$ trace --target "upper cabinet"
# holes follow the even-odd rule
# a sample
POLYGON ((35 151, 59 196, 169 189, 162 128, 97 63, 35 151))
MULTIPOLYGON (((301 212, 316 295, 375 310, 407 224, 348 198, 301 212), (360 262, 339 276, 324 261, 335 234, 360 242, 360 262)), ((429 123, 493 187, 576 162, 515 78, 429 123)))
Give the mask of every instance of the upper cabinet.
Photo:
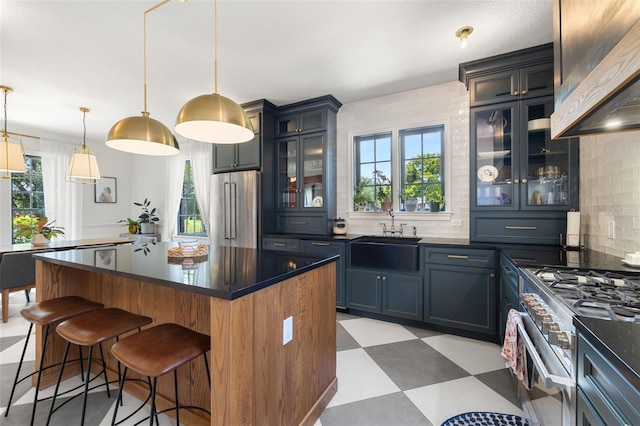
POLYGON ((566 211, 579 208, 578 139, 551 140, 550 117, 553 112, 553 46, 549 44, 537 47, 460 65, 460 77, 470 90, 470 219, 471 241, 543 244, 558 244, 566 228, 566 211))
POLYGON ((214 173, 255 169, 261 170, 263 163, 263 146, 265 141, 272 140, 274 132, 273 130, 276 112, 276 107, 265 99, 241 105, 245 110, 253 126, 255 135, 252 140, 244 143, 234 144, 213 144, 214 173))
POLYGON ((470 79, 469 83, 470 101, 470 106, 477 106, 530 98, 544 96, 553 94, 553 63, 549 62, 541 65, 532 66, 521 69, 511 70, 477 77, 470 79))
POLYGON ((275 168, 273 183, 275 189, 269 193, 274 194, 276 233, 330 234, 331 224, 329 220, 336 217, 336 114, 342 104, 330 95, 306 101, 280 107, 276 119, 276 139, 274 152, 275 168))
POLYGON ((459 64, 459 78, 466 86, 470 93, 470 103, 471 107, 532 98, 553 95, 554 85, 553 50, 553 44, 547 44, 506 54, 459 64))
POLYGON ((285 115, 280 115, 277 120, 277 137, 290 136, 292 135, 303 134, 325 130, 327 125, 327 111, 323 108, 285 115))

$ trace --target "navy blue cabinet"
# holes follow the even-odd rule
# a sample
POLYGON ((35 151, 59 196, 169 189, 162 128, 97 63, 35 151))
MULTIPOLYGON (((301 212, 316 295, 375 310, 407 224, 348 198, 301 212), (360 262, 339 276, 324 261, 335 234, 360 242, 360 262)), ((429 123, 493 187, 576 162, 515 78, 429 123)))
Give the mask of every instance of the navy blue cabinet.
POLYGON ((423 293, 422 275, 416 274, 405 274, 354 268, 347 268, 347 307, 352 309, 381 314, 389 316, 422 321, 423 313, 422 297, 423 293))
POLYGON ((336 115, 341 103, 331 96, 325 96, 281 107, 280 106, 276 120, 276 139, 274 153, 274 174, 272 195, 275 208, 275 232, 286 233, 326 235, 331 233, 330 219, 336 218, 336 115))
MULTIPOLYGON (((261 170, 263 163, 263 145, 272 143, 274 136, 274 127, 276 106, 265 100, 260 100, 241 105, 243 106, 253 126, 255 135, 252 140, 244 143, 234 144, 213 144, 214 173, 255 169, 261 170)), ((265 161, 270 161, 270 157, 265 157, 265 161)))
POLYGON ((550 117, 553 111, 553 45, 545 45, 460 65, 460 75, 470 92, 470 228, 472 241, 535 244, 560 244, 560 234, 566 231, 566 211, 579 208, 578 139, 551 140, 550 117))
POLYGON ((582 400, 578 399, 578 425, 635 425, 640 424, 640 392, 627 379, 582 333, 578 333, 577 344, 577 382, 579 394, 582 400))
POLYGON ((497 293, 497 280, 495 264, 495 250, 488 250, 435 248, 425 247, 423 251, 424 267, 424 321, 434 324, 481 333, 487 335, 493 336, 497 335, 497 311, 496 307, 497 293))

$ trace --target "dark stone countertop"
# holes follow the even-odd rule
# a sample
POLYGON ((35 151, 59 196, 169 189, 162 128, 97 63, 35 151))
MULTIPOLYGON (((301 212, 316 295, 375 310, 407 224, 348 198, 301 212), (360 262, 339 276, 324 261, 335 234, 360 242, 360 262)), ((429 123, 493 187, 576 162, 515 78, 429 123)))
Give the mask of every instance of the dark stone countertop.
POLYGON ((188 259, 167 258, 168 248, 178 246, 177 242, 161 242, 161 243, 142 245, 123 245, 114 247, 42 253, 34 255, 35 259, 88 271, 115 275, 229 300, 235 299, 337 260, 338 256, 298 253, 231 247, 208 246, 208 259, 195 263, 188 259))
POLYGON ((578 332, 584 335, 588 341, 594 345, 603 355, 636 389, 640 391, 640 324, 584 317, 582 316, 575 316, 574 323, 578 332))

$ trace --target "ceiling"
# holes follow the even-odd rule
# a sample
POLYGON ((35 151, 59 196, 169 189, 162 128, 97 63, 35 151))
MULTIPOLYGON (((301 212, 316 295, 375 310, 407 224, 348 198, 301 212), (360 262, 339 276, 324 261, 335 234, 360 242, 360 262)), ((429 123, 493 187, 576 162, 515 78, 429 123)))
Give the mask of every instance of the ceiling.
MULTIPOLYGON (((458 63, 552 42, 552 0, 385 0, 316 1, 302 0, 218 0, 218 71, 219 93, 241 103, 263 98, 280 105, 329 94, 346 103, 457 80, 458 63), (466 24, 475 27, 467 48, 461 49, 455 31, 466 24)), ((0 84, 14 88, 8 99, 8 131, 30 130, 38 135, 58 135, 80 142, 82 137, 82 105, 92 110, 87 116, 87 134, 90 141, 104 141, 111 126, 124 117, 138 115, 143 108, 143 16, 157 1, 74 0, 64 1, 0 0, 0 84)), ((191 0, 185 3, 173 1, 149 13, 147 19, 147 69, 148 111, 172 130, 178 109, 190 98, 213 91, 213 1, 191 0)))

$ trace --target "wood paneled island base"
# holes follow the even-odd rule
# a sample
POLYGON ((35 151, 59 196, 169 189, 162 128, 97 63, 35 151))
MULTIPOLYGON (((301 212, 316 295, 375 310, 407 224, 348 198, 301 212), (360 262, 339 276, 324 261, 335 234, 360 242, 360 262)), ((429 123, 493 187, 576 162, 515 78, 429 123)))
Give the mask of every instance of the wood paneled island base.
MULTIPOLYGON (((211 368, 212 390, 208 388, 203 362, 194 362, 178 368, 180 404, 204 407, 212 412, 210 420, 197 411, 181 411, 181 421, 186 424, 241 425, 313 425, 337 390, 336 358, 335 261, 324 262, 318 266, 233 299, 226 299, 204 294, 201 289, 193 290, 187 285, 166 285, 155 280, 145 281, 143 277, 133 278, 120 274, 79 265, 75 267, 65 260, 48 260, 39 255, 36 268, 37 301, 68 295, 78 295, 102 303, 107 307, 116 307, 152 317, 152 325, 173 322, 211 336, 211 350, 208 355, 211 368), (283 320, 293 317, 293 340, 283 346, 283 320)), ((165 375, 158 380, 158 405, 161 410, 173 405, 173 375, 165 375)), ((47 349, 46 364, 58 362, 62 358, 63 344, 56 332, 47 349)), ((117 364, 107 349, 115 342, 105 342, 104 348, 111 379, 117 379, 117 364)), ((147 389, 133 382, 124 386, 126 390, 139 399, 146 399, 147 389)), ((43 376, 43 387, 53 384, 58 376, 51 368, 43 376)), ((36 331, 36 360, 41 355, 42 331, 39 327, 36 331)))

